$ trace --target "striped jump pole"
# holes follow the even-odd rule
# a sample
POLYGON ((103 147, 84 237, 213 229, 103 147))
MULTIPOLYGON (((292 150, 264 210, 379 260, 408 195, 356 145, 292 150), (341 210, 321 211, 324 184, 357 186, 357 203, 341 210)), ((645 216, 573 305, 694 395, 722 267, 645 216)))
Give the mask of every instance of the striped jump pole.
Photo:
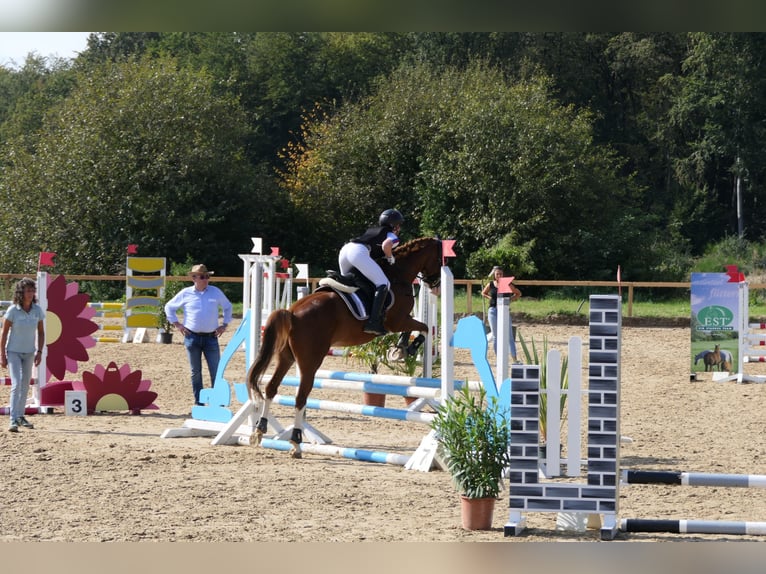
MULTIPOLYGON (((436 415, 433 413, 425 413, 414 411, 348 403, 319 399, 313 399, 309 398, 305 407, 311 409, 362 415, 411 422, 415 422, 430 425, 436 415)), ((295 397, 290 397, 282 395, 276 395, 272 401, 278 405, 295 407, 295 397)))
MULTIPOLYGON (((342 371, 334 371, 321 369, 316 372, 316 379, 331 379, 349 381, 357 381, 381 384, 399 385, 432 388, 440 388, 442 383, 441 379, 421 377, 412 377, 397 375, 346 372, 342 371)), ((482 386, 481 381, 468 381, 454 380, 454 389, 460 389, 463 385, 468 384, 471 391, 478 391, 482 386)))
MULTIPOLYGON (((383 384, 359 381, 349 381, 334 379, 315 379, 313 389, 322 389, 346 391, 359 391, 371 393, 421 398, 437 399, 440 395, 440 388, 431 388, 390 384, 383 384)), ((299 387, 301 380, 297 377, 285 377, 282 382, 282 385, 293 387, 299 387)))
MULTIPOLYGON (((412 456, 408 455, 353 448, 340 447, 331 445, 323 444, 301 443, 301 450, 305 453, 338 457, 369 462, 382 463, 390 464, 404 467, 412 456)), ((260 442, 262 447, 285 451, 290 451, 293 447, 288 440, 264 439, 260 442)), ((240 442, 249 444, 249 439, 246 437, 240 437, 240 442)))
POLYGON ((645 519, 621 519, 619 529, 624 532, 656 532, 690 534, 718 534, 741 535, 766 535, 766 522, 730 521, 702 520, 645 519))
POLYGON ((766 475, 734 474, 701 473, 693 472, 660 471, 644 470, 623 470, 621 478, 624 484, 662 484, 690 486, 734 487, 749 488, 766 488, 766 475))

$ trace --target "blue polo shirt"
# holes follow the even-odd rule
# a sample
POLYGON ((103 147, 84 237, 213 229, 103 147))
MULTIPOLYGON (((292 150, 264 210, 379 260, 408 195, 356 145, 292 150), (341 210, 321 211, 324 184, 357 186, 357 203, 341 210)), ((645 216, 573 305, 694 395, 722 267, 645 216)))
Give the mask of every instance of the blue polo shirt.
POLYGON ((34 353, 36 350, 36 344, 38 323, 45 320, 45 314, 41 307, 37 304, 33 303, 29 312, 24 311, 20 305, 13 305, 6 310, 4 318, 12 323, 6 346, 7 352, 26 353, 34 353))
POLYGON ((193 286, 186 287, 174 296, 165 306, 165 314, 172 323, 178 321, 177 311, 182 309, 184 316, 183 324, 187 329, 199 333, 214 332, 219 326, 219 307, 223 312, 223 324, 229 324, 232 319, 232 304, 221 290, 216 286, 208 285, 204 291, 199 291, 193 286))

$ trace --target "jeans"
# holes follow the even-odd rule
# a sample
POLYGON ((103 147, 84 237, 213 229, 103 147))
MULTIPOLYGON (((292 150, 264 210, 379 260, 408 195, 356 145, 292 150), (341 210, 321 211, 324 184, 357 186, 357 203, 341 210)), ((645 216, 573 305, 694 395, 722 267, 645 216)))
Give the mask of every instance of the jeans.
MULTIPOLYGON (((493 347, 496 354, 497 352, 497 307, 489 307, 488 314, 490 329, 493 336, 493 347)), ((517 350, 514 337, 513 336, 513 326, 511 317, 509 312, 509 332, 510 356, 512 360, 517 360, 517 350)))
POLYGON ((8 368, 11 380, 10 405, 10 417, 11 423, 24 415, 34 362, 35 353, 20 353, 8 351, 7 356, 8 368))
POLYGON ((220 359, 220 350, 218 338, 214 336, 203 336, 190 333, 185 336, 184 343, 190 363, 191 371, 191 381, 195 403, 199 403, 200 392, 203 388, 202 365, 202 355, 204 354, 205 360, 207 364, 211 382, 211 387, 214 385, 220 359))

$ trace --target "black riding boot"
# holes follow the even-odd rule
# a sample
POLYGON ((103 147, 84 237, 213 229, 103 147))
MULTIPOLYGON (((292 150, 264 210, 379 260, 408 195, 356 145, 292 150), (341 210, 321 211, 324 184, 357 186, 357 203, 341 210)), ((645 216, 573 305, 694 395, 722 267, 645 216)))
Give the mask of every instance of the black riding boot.
POLYGON ((369 318, 364 328, 364 332, 376 335, 385 335, 386 331, 383 325, 384 319, 384 306, 386 297, 389 289, 384 285, 377 287, 371 309, 369 318))

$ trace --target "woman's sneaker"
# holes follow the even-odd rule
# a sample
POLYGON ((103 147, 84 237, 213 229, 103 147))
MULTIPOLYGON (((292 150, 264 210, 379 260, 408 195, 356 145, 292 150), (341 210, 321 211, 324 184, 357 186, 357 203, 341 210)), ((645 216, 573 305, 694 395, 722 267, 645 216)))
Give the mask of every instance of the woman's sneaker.
POLYGON ((24 416, 22 416, 18 418, 16 422, 20 425, 24 427, 29 429, 33 429, 34 425, 27 420, 24 416))
POLYGON ((18 431, 18 426, 16 422, 17 421, 12 421, 9 426, 8 431, 17 433, 18 431))

